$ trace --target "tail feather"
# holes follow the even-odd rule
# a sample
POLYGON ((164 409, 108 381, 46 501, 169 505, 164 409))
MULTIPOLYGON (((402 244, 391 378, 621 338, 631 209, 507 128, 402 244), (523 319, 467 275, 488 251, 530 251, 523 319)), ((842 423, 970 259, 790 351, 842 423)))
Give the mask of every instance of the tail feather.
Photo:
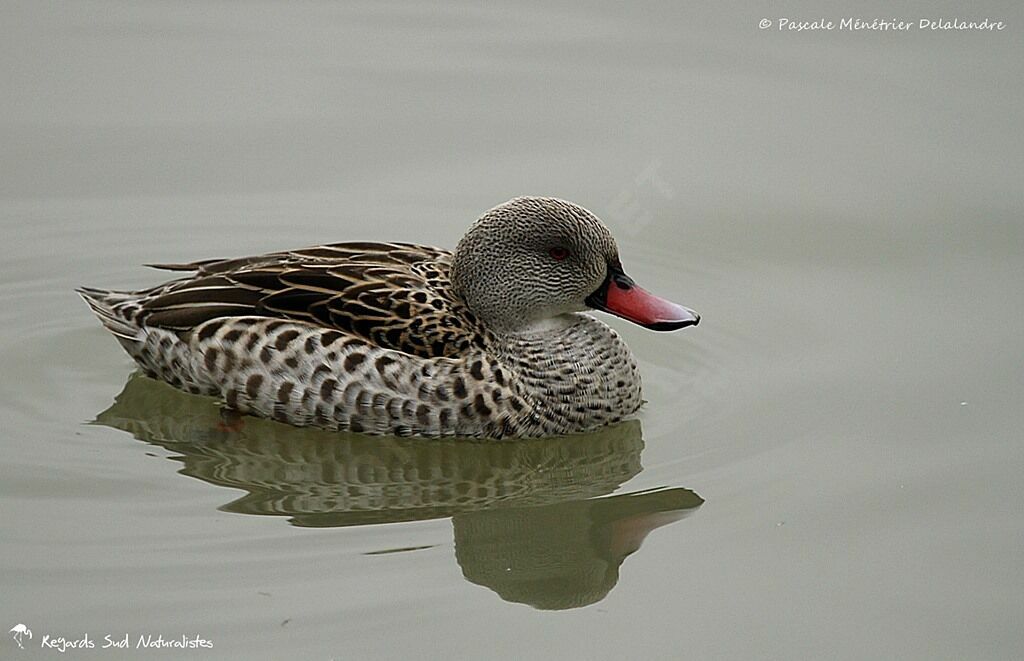
POLYGON ((141 341, 143 333, 141 328, 133 322, 131 318, 123 313, 124 309, 121 304, 137 299, 138 295, 130 292, 109 291, 86 287, 81 287, 75 290, 90 307, 105 328, 118 338, 132 342, 141 341))

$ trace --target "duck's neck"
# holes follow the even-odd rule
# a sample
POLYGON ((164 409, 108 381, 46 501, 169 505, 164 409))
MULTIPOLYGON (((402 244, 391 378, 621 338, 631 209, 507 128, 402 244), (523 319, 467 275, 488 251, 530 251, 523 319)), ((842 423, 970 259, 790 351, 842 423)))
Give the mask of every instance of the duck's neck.
POLYGON ((508 335, 518 338, 543 339, 545 335, 555 335, 580 322, 581 315, 573 313, 567 313, 552 317, 548 317, 531 321, 509 332, 508 335))
POLYGON ((582 340, 586 340, 586 344, 598 347, 610 347, 620 345, 628 354, 628 349, 614 330, 597 319, 589 315, 580 313, 568 313, 527 322, 515 328, 494 332, 495 345, 499 353, 514 357, 521 357, 525 354, 531 354, 542 363, 551 364, 571 357, 576 358, 578 353, 586 348, 573 346, 582 340))

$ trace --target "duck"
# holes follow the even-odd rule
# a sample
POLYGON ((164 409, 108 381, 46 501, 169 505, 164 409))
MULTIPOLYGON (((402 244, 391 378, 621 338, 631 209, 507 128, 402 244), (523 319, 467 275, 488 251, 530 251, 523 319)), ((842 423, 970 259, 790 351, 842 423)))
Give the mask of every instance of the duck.
POLYGON ((655 331, 672 331, 700 323, 697 312, 646 291, 625 274, 612 233, 598 217, 578 204, 551 197, 516 197, 485 212, 467 231, 453 251, 418 244, 351 241, 245 257, 147 266, 189 274, 147 289, 127 291, 82 287, 76 290, 146 376, 195 395, 216 397, 228 411, 303 426, 372 435, 473 438, 491 440, 550 437, 592 431, 633 417, 644 403, 637 361, 619 333, 590 312, 605 312, 655 331))

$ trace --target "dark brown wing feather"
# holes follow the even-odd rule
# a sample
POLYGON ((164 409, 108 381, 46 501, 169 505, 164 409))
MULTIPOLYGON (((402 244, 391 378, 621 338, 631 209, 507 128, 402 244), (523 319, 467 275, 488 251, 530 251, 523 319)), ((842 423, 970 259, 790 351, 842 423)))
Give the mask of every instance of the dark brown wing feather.
POLYGON ((378 345, 425 357, 454 356, 482 341, 482 330, 471 313, 452 292, 449 280, 450 252, 411 244, 343 243, 245 258, 156 266, 175 271, 194 270, 196 275, 154 289, 144 303, 140 320, 147 325, 185 332, 208 320, 226 316, 256 315, 301 320, 352 333, 378 345))

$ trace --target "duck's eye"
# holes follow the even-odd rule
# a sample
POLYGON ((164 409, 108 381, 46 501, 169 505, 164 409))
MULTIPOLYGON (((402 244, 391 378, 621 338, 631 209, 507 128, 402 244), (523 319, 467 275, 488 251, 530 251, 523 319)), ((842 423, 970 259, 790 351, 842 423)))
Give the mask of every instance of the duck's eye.
POLYGON ((549 250, 550 256, 557 261, 562 261, 569 256, 569 250, 563 247, 554 247, 549 250))

